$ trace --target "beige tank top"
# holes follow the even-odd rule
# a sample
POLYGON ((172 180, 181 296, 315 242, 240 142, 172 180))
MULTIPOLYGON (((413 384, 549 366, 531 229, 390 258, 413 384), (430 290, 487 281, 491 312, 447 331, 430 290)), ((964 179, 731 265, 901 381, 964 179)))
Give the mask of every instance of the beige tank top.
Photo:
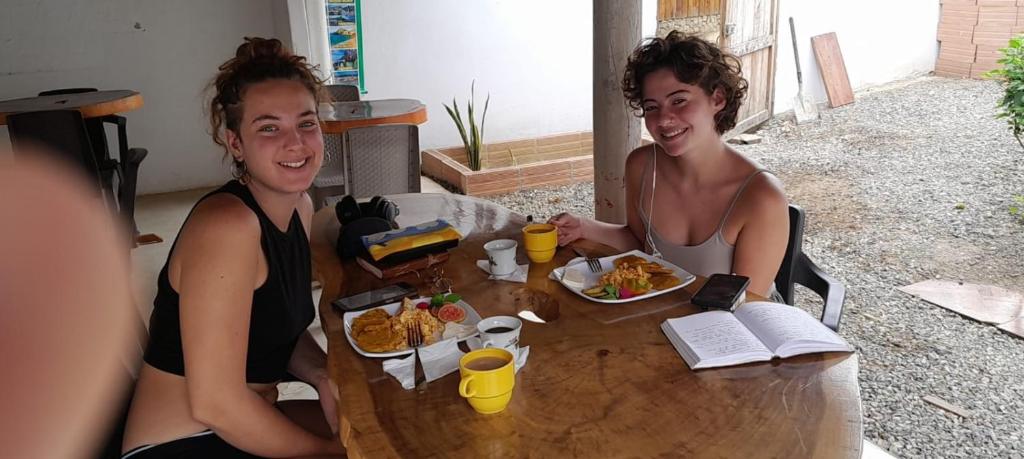
MULTIPOLYGON (((650 170, 652 177, 652 183, 656 184, 653 167, 656 153, 652 152, 650 159, 645 166, 641 180, 641 187, 639 196, 638 209, 640 217, 650 237, 645 242, 646 252, 659 252, 662 258, 694 274, 707 277, 715 273, 732 274, 732 265, 735 246, 727 243, 722 234, 723 227, 737 201, 753 178, 763 172, 771 173, 763 169, 758 169, 745 179, 722 216, 714 233, 705 241, 697 245, 690 246, 673 244, 662 238, 651 224, 649 217, 644 211, 642 200, 646 186, 645 178, 650 170)), ((652 204, 653 200, 654 185, 652 189, 652 204)))

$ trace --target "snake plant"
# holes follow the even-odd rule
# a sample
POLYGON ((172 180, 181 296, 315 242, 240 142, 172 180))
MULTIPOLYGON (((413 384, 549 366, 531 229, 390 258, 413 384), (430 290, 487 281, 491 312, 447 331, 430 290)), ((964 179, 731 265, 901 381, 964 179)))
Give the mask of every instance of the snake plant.
POLYGON ((444 105, 448 113, 453 120, 457 128, 465 146, 470 169, 478 172, 482 167, 483 144, 484 124, 490 97, 488 93, 479 126, 476 123, 474 114, 475 94, 475 80, 471 85, 471 98, 467 101, 469 132, 467 131, 460 111, 454 96, 452 102, 452 106, 445 104, 444 105))

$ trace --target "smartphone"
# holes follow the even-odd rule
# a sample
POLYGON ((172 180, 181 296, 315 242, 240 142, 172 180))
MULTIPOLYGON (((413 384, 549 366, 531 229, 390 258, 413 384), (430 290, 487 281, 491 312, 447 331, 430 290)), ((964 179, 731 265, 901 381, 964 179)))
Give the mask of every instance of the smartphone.
POLYGON ((745 276, 726 274, 713 274, 691 299, 691 303, 706 309, 720 309, 732 311, 744 302, 746 289, 749 285, 749 278, 745 276))
POLYGON ((404 298, 418 296, 418 292, 416 288, 409 284, 404 282, 391 285, 335 300, 332 305, 346 312, 362 310, 382 305, 399 301, 404 298))

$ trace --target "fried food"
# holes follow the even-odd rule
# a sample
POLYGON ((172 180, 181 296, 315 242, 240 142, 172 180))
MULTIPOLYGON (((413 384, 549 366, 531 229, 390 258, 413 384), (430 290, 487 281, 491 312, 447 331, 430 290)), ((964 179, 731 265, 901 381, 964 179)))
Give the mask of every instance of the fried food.
POLYGON ((677 277, 673 275, 657 275, 651 277, 649 281, 654 289, 659 290, 663 290, 674 287, 681 284, 681 280, 677 277))
POLYGON ((412 301, 404 298, 403 304, 394 317, 383 309, 374 309, 363 314, 353 320, 351 331, 351 336, 359 347, 364 351, 377 353, 403 350, 408 348, 408 330, 410 326, 418 327, 423 338, 423 344, 433 344, 441 335, 445 325, 430 314, 428 310, 416 308, 412 301))
POLYGON ((657 263, 653 262, 649 262, 644 265, 645 272, 653 275, 666 274, 670 275, 674 273, 672 270, 657 263))
POLYGON ((365 352, 386 352, 402 350, 408 347, 406 334, 404 329, 398 332, 391 326, 390 322, 365 326, 359 335, 353 335, 356 342, 365 352))
POLYGON ((637 265, 648 264, 647 260, 642 257, 635 255, 629 255, 621 257, 614 260, 613 263, 616 268, 618 268, 624 265, 637 265))
POLYGON ((353 320, 352 329, 353 338, 357 336, 369 325, 379 325, 387 322, 390 316, 387 312, 382 309, 374 309, 363 314, 353 320))
POLYGON ((588 296, 600 298, 610 297, 614 299, 619 298, 617 291, 627 290, 625 298, 645 294, 652 289, 663 290, 677 286, 682 283, 680 279, 674 275, 674 270, 636 255, 625 255, 614 260, 615 269, 602 275, 597 285, 582 291, 588 296), (614 289, 606 290, 606 286, 614 287, 614 289))

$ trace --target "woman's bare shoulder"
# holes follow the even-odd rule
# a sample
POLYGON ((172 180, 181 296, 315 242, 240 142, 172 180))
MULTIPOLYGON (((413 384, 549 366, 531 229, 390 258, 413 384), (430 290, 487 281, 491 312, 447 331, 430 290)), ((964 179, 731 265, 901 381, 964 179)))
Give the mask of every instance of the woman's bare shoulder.
POLYGON ((236 196, 226 193, 220 193, 208 197, 197 205, 188 219, 179 238, 179 244, 184 243, 187 247, 191 241, 223 244, 224 248, 237 246, 237 244, 259 239, 261 232, 259 221, 255 213, 236 196))
POLYGON ((746 213, 771 218, 780 217, 788 215, 788 200, 785 194, 782 181, 768 171, 759 173, 751 179, 741 199, 742 205, 746 213))

